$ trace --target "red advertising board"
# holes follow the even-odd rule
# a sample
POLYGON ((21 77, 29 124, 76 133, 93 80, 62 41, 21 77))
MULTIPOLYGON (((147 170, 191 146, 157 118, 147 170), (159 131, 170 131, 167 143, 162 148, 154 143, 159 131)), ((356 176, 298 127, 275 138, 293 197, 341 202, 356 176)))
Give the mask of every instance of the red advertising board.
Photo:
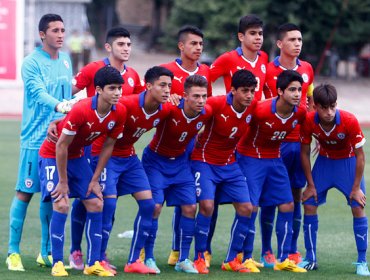
POLYGON ((16 64, 16 15, 17 17, 16 8, 16 0, 0 0, 0 64, 0 79, 9 80, 15 80, 16 78, 17 65, 16 64))

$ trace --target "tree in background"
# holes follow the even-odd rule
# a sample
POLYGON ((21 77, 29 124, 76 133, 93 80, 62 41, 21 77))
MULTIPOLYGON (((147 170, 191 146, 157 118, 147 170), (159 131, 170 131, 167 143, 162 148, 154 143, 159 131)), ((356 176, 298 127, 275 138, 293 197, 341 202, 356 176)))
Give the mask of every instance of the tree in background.
POLYGON ((281 24, 288 21, 296 24, 301 27, 304 38, 302 57, 310 62, 316 67, 320 61, 320 57, 324 57, 326 51, 335 46, 341 58, 346 59, 352 55, 356 55, 365 44, 369 42, 370 32, 370 1, 365 0, 282 0, 278 1, 270 0, 249 1, 239 0, 210 0, 206 1, 192 0, 174 0, 169 18, 166 25, 164 35, 159 41, 161 45, 161 49, 176 50, 176 32, 182 26, 188 24, 195 25, 202 29, 205 35, 206 51, 216 56, 225 51, 235 48, 238 44, 236 36, 238 21, 241 16, 250 13, 255 13, 263 19, 265 24, 265 41, 263 49, 270 53, 270 60, 275 54, 276 28, 281 24))
POLYGON ((105 41, 106 31, 119 23, 118 18, 116 12, 116 0, 93 0, 92 2, 86 5, 87 9, 87 15, 90 27, 91 27, 91 31, 96 39, 97 47, 103 49, 105 41))

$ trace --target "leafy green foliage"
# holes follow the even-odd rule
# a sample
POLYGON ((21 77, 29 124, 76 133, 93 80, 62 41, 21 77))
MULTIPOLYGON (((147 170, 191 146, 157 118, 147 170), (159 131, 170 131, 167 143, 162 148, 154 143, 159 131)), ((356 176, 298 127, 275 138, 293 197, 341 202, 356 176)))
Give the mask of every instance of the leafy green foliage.
POLYGON ((176 32, 182 25, 189 24, 195 25, 202 29, 205 35, 206 47, 207 52, 217 55, 234 48, 238 45, 236 34, 239 18, 244 15, 254 13, 260 16, 265 24, 265 37, 264 50, 272 54, 275 48, 275 39, 276 28, 281 24, 287 22, 295 23, 301 27, 304 39, 302 57, 316 65, 320 56, 324 51, 329 39, 333 33, 333 39, 331 45, 337 48, 341 57, 346 58, 350 55, 356 54, 369 41, 370 31, 370 2, 361 0, 282 0, 278 1, 270 0, 247 1, 239 0, 211 0, 207 1, 191 0, 175 0, 165 28, 165 36, 160 41, 166 49, 176 50, 176 32))

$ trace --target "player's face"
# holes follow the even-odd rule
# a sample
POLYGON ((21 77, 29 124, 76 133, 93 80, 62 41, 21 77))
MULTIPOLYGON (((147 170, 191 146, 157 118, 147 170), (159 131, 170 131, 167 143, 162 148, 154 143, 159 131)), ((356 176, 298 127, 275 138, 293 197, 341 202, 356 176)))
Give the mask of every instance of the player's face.
POLYGON ((337 103, 335 103, 328 106, 323 106, 319 104, 315 104, 314 107, 316 110, 320 119, 320 122, 325 125, 325 124, 329 124, 333 123, 335 116, 337 103))
POLYGON ((65 33, 65 30, 63 22, 59 21, 53 21, 48 24, 48 27, 45 33, 42 31, 39 32, 40 38, 42 39, 44 48, 49 49, 55 50, 59 50, 63 45, 65 33))
POLYGON ((178 46, 181 52, 181 58, 183 59, 187 59, 193 61, 198 61, 202 53, 203 49, 203 40, 200 36, 193 34, 188 34, 183 42, 179 42, 178 46))
POLYGON ((189 91, 184 94, 185 103, 184 108, 186 114, 187 112, 189 116, 194 116, 200 113, 203 109, 206 103, 207 97, 207 88, 196 86, 194 86, 189 89, 189 91))
POLYGON ((279 90, 278 88, 278 92, 280 96, 285 102, 285 103, 290 105, 293 106, 299 106, 301 99, 302 92, 302 88, 301 83, 297 81, 292 81, 284 91, 283 93, 280 88, 279 90))
POLYGON ((122 95, 122 85, 120 84, 111 84, 104 86, 104 88, 103 89, 99 87, 96 88, 97 91, 100 96, 99 101, 100 99, 100 98, 107 103, 113 105, 117 104, 119 100, 122 95))
POLYGON ((239 40, 244 47, 251 51, 257 51, 261 49, 263 42, 263 31, 262 27, 253 27, 248 29, 247 29, 245 33, 238 33, 238 36, 239 40))
POLYGON ((251 104, 254 97, 255 89, 254 85, 253 87, 239 87, 236 89, 232 87, 231 92, 232 90, 233 98, 233 107, 238 110, 243 110, 251 104))
POLYGON ((156 80, 153 84, 149 83, 147 83, 147 88, 153 97, 155 101, 159 103, 163 103, 167 102, 170 95, 171 88, 172 84, 172 79, 168 76, 160 76, 158 80, 156 80))
POLYGON ((112 42, 112 45, 106 43, 106 48, 109 53, 110 51, 111 56, 115 59, 123 62, 127 62, 129 59, 131 51, 131 39, 127 37, 119 37, 112 42))
POLYGON ((301 51, 303 42, 302 41, 302 35, 300 31, 296 30, 292 31, 288 31, 285 35, 283 39, 277 41, 277 45, 283 54, 293 57, 298 57, 301 51))

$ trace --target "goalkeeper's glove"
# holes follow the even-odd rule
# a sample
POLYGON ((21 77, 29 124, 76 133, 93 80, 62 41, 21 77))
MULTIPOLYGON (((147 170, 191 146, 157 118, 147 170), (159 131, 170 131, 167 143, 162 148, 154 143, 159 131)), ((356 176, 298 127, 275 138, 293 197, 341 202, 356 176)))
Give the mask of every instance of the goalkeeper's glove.
POLYGON ((68 113, 72 108, 74 104, 75 104, 82 99, 84 98, 82 97, 77 97, 70 100, 67 100, 63 99, 63 101, 57 104, 56 109, 56 111, 64 114, 68 113))

